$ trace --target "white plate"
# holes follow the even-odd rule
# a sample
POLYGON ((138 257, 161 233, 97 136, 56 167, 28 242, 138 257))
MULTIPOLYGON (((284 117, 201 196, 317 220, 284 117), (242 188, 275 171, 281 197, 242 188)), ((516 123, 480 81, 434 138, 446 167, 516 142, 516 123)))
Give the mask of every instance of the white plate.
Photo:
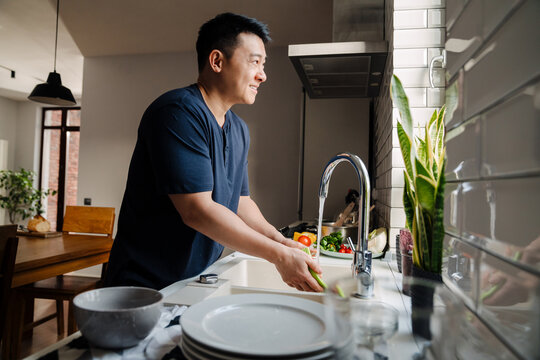
POLYGON ((354 254, 350 253, 342 253, 330 251, 326 250, 321 248, 321 253, 327 256, 339 258, 348 259, 352 259, 354 254))
MULTIPOLYGON (((342 253, 330 251, 325 250, 321 248, 321 253, 327 256, 345 259, 353 259, 353 255, 355 254, 349 253, 342 253)), ((372 258, 374 259, 382 255, 382 251, 381 253, 372 253, 372 258)))
POLYGON ((188 308, 182 316, 180 322, 183 332, 192 339, 206 347, 216 350, 244 356, 293 356, 319 352, 330 348, 329 335, 324 319, 324 305, 308 300, 284 295, 262 294, 238 294, 207 299, 188 308))
MULTIPOLYGON (((243 355, 239 354, 235 355, 225 353, 214 350, 197 343, 184 334, 182 337, 181 346, 181 350, 188 352, 191 356, 195 356, 195 358, 202 360, 208 359, 217 360, 237 360, 254 359, 253 355, 243 355)), ((332 359, 335 353, 334 349, 327 349, 314 354, 299 357, 295 356, 294 358, 298 360, 315 360, 332 359)), ((260 359, 267 359, 264 357, 260 359)))

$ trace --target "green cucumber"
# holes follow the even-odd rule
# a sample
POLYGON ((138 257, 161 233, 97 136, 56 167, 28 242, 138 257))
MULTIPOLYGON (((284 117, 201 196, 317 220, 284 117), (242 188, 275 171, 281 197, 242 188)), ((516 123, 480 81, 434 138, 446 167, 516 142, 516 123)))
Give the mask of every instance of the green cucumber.
POLYGON ((502 279, 500 282, 494 285, 488 289, 481 293, 481 301, 483 301, 491 297, 492 296, 505 284, 506 280, 507 279, 502 279))
MULTIPOLYGON (((313 270, 310 267, 309 270, 314 279, 318 282, 321 287, 326 290, 328 287, 326 283, 322 280, 318 273, 317 273, 313 270)), ((339 285, 336 285, 336 290, 339 296, 345 299, 345 295, 343 291, 339 285)), ((306 253, 311 256, 311 255, 310 251, 308 247, 304 247, 302 250, 306 253)))
MULTIPOLYGON (((327 285, 320 277, 315 271, 310 268, 309 269, 309 270, 311 274, 323 289, 327 289, 328 287, 327 285)), ((308 247, 304 247, 302 250, 306 253, 311 256, 311 255, 310 251, 308 247)))

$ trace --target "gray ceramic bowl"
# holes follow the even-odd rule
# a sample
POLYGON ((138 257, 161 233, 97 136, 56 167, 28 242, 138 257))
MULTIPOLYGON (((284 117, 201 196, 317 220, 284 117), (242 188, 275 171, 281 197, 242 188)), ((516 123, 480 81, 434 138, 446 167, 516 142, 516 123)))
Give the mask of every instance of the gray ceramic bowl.
POLYGON ((82 334, 94 346, 106 348, 123 348, 135 346, 149 334, 159 320, 163 296, 160 292, 153 289, 140 287, 110 287, 91 290, 78 295, 73 299, 75 319, 82 334))

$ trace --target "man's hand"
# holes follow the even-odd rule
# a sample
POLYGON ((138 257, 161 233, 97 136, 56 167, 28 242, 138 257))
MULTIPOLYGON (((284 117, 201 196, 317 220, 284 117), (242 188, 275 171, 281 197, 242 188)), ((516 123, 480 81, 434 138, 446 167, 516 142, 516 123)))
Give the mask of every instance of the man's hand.
MULTIPOLYGON (((322 292, 323 288, 318 284, 309 271, 309 268, 313 269, 316 273, 321 274, 322 272, 318 263, 300 249, 292 248, 284 248, 285 250, 281 258, 274 263, 284 282, 288 285, 301 291, 318 292, 322 292)), ((300 244, 301 247, 304 247, 300 244)))

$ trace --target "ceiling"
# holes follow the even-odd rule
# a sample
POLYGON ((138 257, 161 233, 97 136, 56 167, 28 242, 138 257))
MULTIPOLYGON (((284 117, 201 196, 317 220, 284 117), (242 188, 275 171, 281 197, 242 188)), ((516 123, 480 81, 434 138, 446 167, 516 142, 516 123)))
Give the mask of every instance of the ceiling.
MULTIPOLYGON (((199 26, 217 14, 228 11, 255 17, 269 26, 273 41, 269 46, 285 46, 289 44, 312 42, 329 42, 332 38, 332 0, 113 0, 65 0, 60 2, 60 19, 56 71, 61 74, 63 84, 71 89, 76 98, 81 98, 83 62, 84 57, 193 51, 199 26)), ((0 96, 23 101, 35 85, 45 81, 49 72, 53 71, 56 11, 56 0, 0 0, 0 96), (15 78, 11 78, 11 72, 5 68, 15 71, 15 78)))

